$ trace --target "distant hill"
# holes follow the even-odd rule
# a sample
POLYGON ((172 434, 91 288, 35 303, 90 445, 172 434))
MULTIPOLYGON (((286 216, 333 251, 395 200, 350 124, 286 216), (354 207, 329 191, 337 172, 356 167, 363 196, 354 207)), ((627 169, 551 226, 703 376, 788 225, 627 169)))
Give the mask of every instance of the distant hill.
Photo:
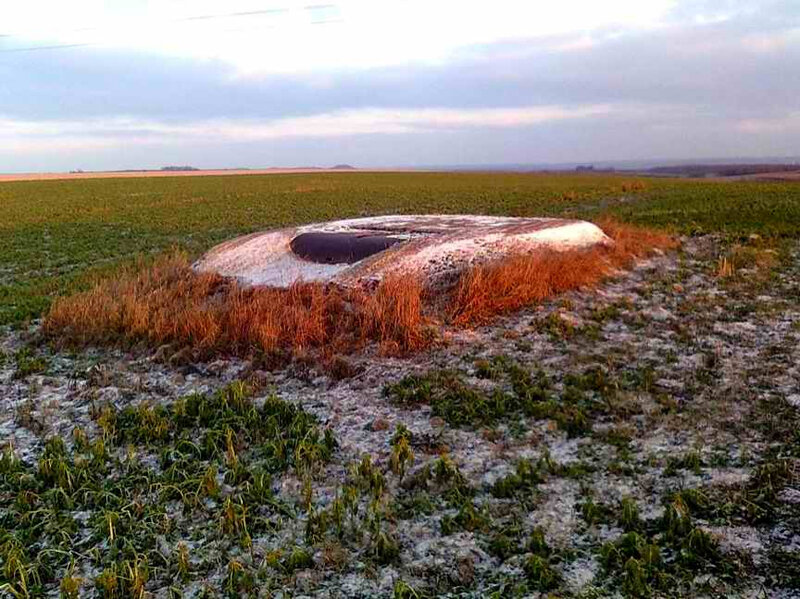
POLYGON ((338 164, 332 167, 331 166, 331 170, 356 170, 356 167, 353 166, 348 164, 338 164))

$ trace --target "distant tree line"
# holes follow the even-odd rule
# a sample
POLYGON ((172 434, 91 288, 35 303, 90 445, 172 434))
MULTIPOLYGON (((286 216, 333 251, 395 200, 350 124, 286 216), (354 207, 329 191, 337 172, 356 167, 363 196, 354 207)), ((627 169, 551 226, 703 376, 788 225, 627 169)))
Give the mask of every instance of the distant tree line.
POLYGON ((722 177, 729 176, 739 176, 753 174, 800 171, 800 164, 738 164, 716 165, 701 164, 655 167, 646 171, 654 174, 677 175, 695 177, 718 176, 722 177))

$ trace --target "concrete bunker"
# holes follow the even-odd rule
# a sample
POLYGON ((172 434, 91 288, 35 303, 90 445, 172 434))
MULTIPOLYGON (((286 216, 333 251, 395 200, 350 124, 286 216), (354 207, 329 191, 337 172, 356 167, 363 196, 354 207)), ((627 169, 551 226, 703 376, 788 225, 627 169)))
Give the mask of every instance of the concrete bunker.
POLYGON ((285 287, 299 281, 327 282, 348 286, 375 282, 388 275, 419 276, 430 282, 448 279, 470 265, 517 254, 550 250, 558 251, 584 248, 613 242, 594 224, 573 219, 501 217, 466 215, 391 215, 318 223, 251 234, 225 242, 213 248, 193 266, 200 272, 214 272, 237 279, 245 284, 285 287))

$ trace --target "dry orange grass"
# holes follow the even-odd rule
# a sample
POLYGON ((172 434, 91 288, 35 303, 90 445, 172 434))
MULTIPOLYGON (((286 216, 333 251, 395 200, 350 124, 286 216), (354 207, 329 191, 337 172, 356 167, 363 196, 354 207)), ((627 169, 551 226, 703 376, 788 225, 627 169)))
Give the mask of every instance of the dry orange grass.
POLYGON ((613 245, 596 247, 586 250, 536 252, 478 266, 468 271, 461 277, 452 294, 449 311, 450 320, 457 326, 461 326, 485 323, 496 315, 512 312, 532 303, 571 289, 593 286, 618 269, 630 266, 635 259, 656 251, 675 247, 676 240, 664 233, 606 220, 597 224, 614 240, 613 245))
POLYGON ((44 334, 69 345, 117 344, 121 341, 176 345, 190 348, 202 356, 220 352, 243 355, 258 350, 268 353, 287 352, 291 354, 314 349, 343 353, 376 341, 386 353, 398 353, 419 349, 426 344, 425 321, 422 312, 422 287, 411 282, 386 279, 375 291, 347 290, 308 283, 295 285, 288 289, 246 288, 217 275, 194 273, 186 255, 176 253, 160 259, 150 267, 126 270, 115 278, 100 281, 92 290, 55 301, 43 324, 44 334))
POLYGON ((426 301, 422 283, 408 278, 387 278, 373 290, 340 288, 311 283, 299 283, 288 289, 248 288, 217 275, 194 273, 187 256, 174 252, 149 266, 127 269, 114 278, 99 281, 91 290, 56 301, 44 320, 43 331, 59 343, 77 346, 129 343, 168 344, 178 348, 190 348, 198 358, 220 353, 247 355, 257 352, 288 357, 315 352, 326 358, 353 351, 369 343, 377 343, 384 353, 399 354, 421 349, 432 341, 428 326, 432 321, 431 314, 440 314, 456 326, 478 324, 566 290, 595 285, 605 277, 651 251, 675 246, 675 242, 663 233, 605 221, 599 225, 616 241, 612 246, 575 251, 530 254, 472 268, 461 275, 456 285, 435 304, 426 301))

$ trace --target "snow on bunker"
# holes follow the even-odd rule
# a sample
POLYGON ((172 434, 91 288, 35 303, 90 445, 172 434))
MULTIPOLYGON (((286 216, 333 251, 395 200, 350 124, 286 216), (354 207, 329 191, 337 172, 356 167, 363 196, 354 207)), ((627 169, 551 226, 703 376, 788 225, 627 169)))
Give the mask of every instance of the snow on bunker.
POLYGON ((613 242, 595 225, 581 220, 460 215, 391 215, 318 223, 251 234, 225 242, 213 248, 193 265, 198 272, 215 272, 251 285, 285 287, 299 281, 314 281, 350 285, 374 282, 390 274, 422 277, 429 281, 448 279, 470 265, 513 255, 546 250, 558 251, 584 248, 613 242))

